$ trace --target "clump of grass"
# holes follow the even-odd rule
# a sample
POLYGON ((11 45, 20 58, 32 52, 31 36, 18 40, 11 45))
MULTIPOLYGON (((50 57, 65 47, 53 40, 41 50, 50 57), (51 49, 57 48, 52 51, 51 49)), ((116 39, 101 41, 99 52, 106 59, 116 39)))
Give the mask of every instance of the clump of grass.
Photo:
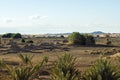
POLYGON ((38 64, 32 65, 31 59, 32 60, 33 59, 33 55, 21 54, 19 54, 20 59, 24 62, 22 63, 24 63, 28 66, 21 66, 17 67, 13 66, 10 66, 6 64, 5 66, 8 71, 9 75, 10 75, 12 80, 33 80, 38 78, 39 80, 39 76, 38 75, 42 67, 46 62, 47 64, 48 58, 47 57, 43 57, 43 58, 42 62, 36 63, 38 64))
POLYGON ((43 59, 45 63, 47 63, 49 58, 48 56, 43 56, 43 59))
POLYGON ((23 67, 25 68, 21 67, 17 68, 13 67, 7 65, 6 67, 12 79, 13 80, 30 80, 35 71, 36 71, 35 67, 29 68, 31 67, 23 67))
POLYGON ((5 66, 5 62, 4 59, 0 59, 0 69, 4 67, 5 66))
POLYGON ((101 59, 97 60, 95 64, 87 70, 83 76, 84 80, 119 80, 120 79, 120 75, 117 67, 115 66, 111 66, 111 62, 105 59, 99 58, 101 59))
POLYGON ((51 71, 51 80, 80 80, 80 72, 76 69, 76 65, 75 64, 76 58, 69 54, 66 53, 60 57, 57 58, 59 59, 55 62, 54 66, 51 71))
POLYGON ((4 72, 5 66, 6 64, 4 59, 2 57, 0 60, 0 80, 9 80, 8 77, 9 76, 6 76, 5 70, 4 72))
POLYGON ((34 55, 22 54, 18 54, 18 56, 22 61, 25 65, 29 65, 29 63, 32 67, 32 60, 34 56, 34 55))

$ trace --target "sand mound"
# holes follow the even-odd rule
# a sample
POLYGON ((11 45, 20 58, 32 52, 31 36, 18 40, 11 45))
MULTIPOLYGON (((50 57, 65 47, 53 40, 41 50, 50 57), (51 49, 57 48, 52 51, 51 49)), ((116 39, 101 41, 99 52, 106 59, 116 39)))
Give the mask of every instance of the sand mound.
POLYGON ((110 58, 115 58, 120 57, 120 53, 116 53, 116 54, 110 56, 110 58))

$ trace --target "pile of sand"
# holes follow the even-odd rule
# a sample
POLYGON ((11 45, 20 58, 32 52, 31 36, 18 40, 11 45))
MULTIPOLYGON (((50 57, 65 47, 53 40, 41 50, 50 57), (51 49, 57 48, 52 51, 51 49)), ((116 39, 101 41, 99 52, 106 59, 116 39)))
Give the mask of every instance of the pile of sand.
POLYGON ((115 58, 120 57, 120 53, 116 53, 116 54, 110 56, 110 58, 115 58))

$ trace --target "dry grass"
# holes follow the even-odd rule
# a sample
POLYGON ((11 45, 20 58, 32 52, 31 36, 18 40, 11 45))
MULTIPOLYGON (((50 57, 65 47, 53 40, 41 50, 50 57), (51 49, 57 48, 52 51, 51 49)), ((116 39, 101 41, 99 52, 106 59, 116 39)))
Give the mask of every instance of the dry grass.
MULTIPOLYGON (((93 51, 99 51, 97 50, 101 51, 106 49, 109 50, 114 49, 112 48, 119 49, 120 41, 119 43, 120 38, 112 38, 112 42, 113 40, 112 44, 116 46, 119 46, 117 47, 113 47, 97 46, 79 46, 69 45, 65 43, 63 43, 62 42, 62 40, 65 40, 62 38, 53 38, 55 39, 49 38, 51 39, 47 38, 48 39, 44 38, 37 38, 35 39, 31 39, 35 42, 34 45, 38 44, 36 45, 38 45, 42 43, 43 42, 55 43, 59 42, 63 45, 57 46, 60 48, 56 48, 50 51, 49 49, 42 49, 32 50, 32 52, 26 52, 10 53, 4 54, 9 48, 10 47, 0 48, 0 50, 4 50, 6 51, 2 51, 0 55, 0 58, 3 58, 7 63, 13 65, 13 67, 15 63, 17 67, 18 66, 17 64, 21 63, 21 61, 18 56, 19 53, 27 54, 31 54, 35 55, 32 61, 34 64, 40 62, 38 61, 42 61, 42 57, 44 56, 48 56, 49 57, 49 61, 48 61, 47 65, 52 66, 52 63, 57 60, 58 56, 62 56, 60 55, 66 52, 71 54, 76 57, 77 57, 77 63, 76 61, 77 67, 80 71, 86 70, 85 69, 92 65, 92 63, 98 59, 100 55, 98 54, 89 54, 93 51), (67 48, 68 48, 67 50, 63 50, 67 48)), ((100 44, 105 44, 105 38, 101 38, 96 40, 97 42, 95 43, 100 44)), ((48 77, 50 76, 42 75, 41 77, 43 78, 48 77)), ((16 42, 18 41, 19 45, 20 44, 20 40, 19 40, 15 40, 16 42)), ((107 57, 112 55, 107 55, 108 54, 104 55, 107 57)), ((8 44, 7 46, 9 46, 8 44)))

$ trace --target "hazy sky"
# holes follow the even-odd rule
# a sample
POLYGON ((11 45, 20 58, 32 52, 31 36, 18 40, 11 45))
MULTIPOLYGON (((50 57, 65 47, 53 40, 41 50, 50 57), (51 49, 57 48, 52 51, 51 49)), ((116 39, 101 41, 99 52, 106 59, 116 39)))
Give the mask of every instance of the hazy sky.
POLYGON ((120 33, 120 0, 0 0, 0 33, 14 32, 27 33, 60 33, 77 31, 82 32, 105 31, 103 32, 116 32, 120 33))

